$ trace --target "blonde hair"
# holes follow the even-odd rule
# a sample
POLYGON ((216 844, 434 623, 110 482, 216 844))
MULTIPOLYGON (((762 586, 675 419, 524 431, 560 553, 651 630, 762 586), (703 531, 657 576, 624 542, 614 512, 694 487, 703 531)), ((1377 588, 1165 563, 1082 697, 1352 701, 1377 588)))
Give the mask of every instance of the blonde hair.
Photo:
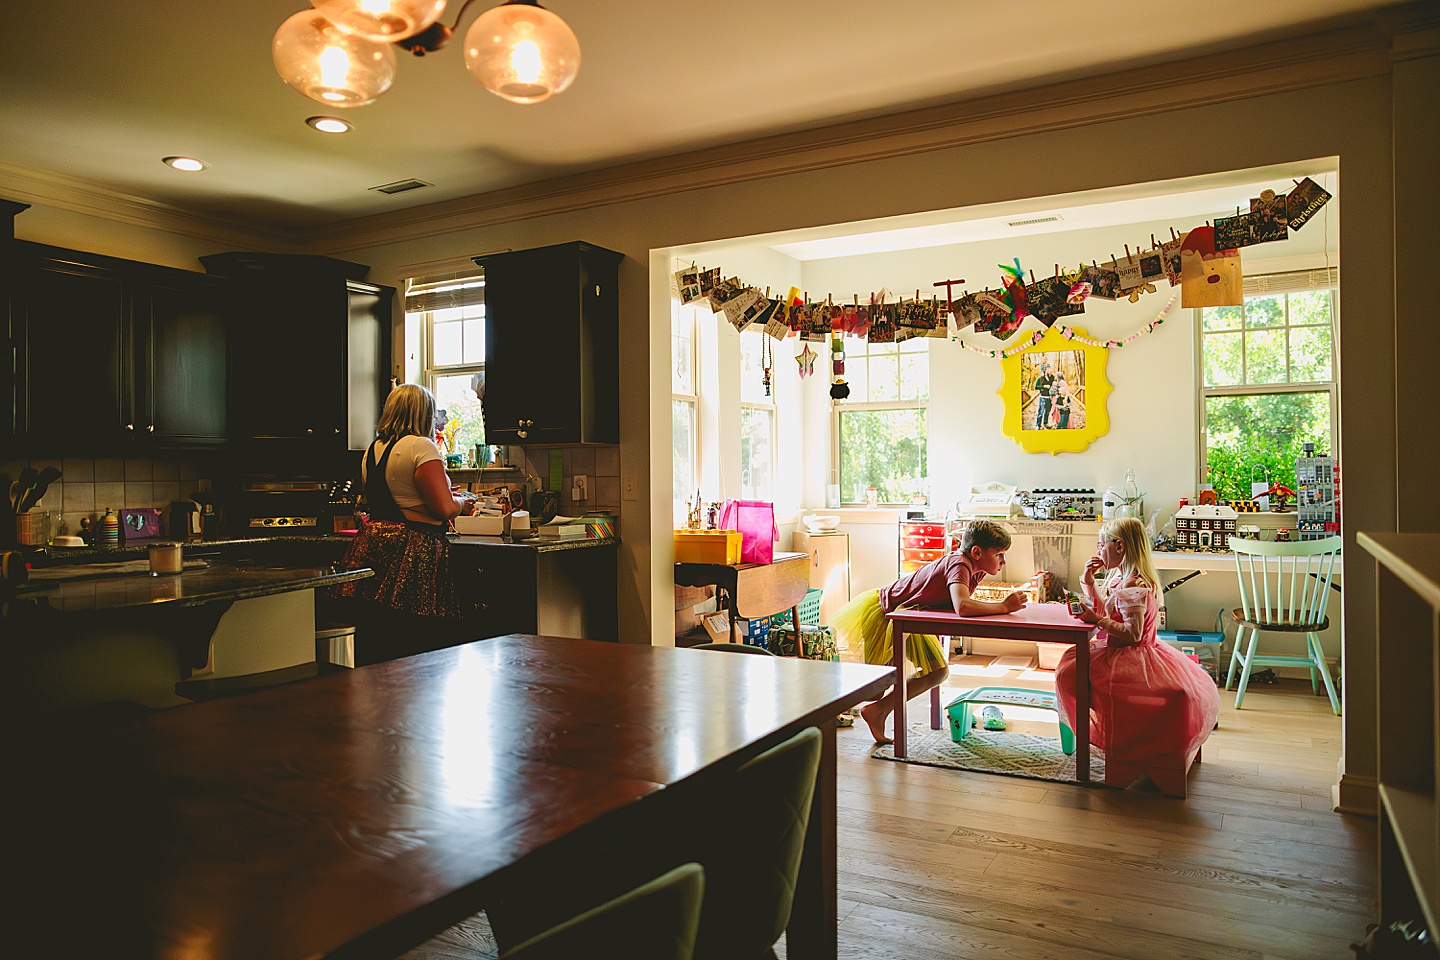
POLYGON ((1123 553, 1121 572, 1135 574, 1159 597, 1161 591, 1159 581, 1153 562, 1148 534, 1145 527, 1137 518, 1123 517, 1106 522, 1100 529, 1098 536, 1118 541, 1122 545, 1123 553))
POLYGON ((376 431, 377 438, 383 441, 392 442, 402 437, 412 435, 432 438, 435 430, 436 404, 433 394, 426 388, 417 384, 404 384, 393 389, 386 400, 376 431))

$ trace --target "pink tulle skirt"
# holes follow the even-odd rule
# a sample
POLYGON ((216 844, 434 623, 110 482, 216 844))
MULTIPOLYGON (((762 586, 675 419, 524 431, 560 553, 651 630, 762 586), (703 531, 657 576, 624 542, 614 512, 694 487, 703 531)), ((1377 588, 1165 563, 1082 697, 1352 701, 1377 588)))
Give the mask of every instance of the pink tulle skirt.
MULTIPOLYGON (((1113 646, 1102 636, 1090 642, 1090 743, 1106 752, 1107 760, 1160 767, 1184 767, 1180 759, 1189 757, 1205 741, 1217 722, 1220 698, 1215 684, 1203 668, 1169 646, 1156 640, 1155 621, 1156 604, 1151 593, 1139 645, 1113 646)), ((1075 651, 1071 648, 1063 653, 1055 679, 1060 718, 1075 729, 1075 651)))

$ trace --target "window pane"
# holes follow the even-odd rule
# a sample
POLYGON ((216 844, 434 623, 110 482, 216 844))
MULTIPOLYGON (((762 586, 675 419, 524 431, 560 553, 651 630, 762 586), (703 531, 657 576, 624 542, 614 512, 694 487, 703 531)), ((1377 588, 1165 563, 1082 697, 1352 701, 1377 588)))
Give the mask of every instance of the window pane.
POLYGON ((434 363, 438 366, 456 365, 465 362, 463 355, 462 322, 458 321, 448 322, 435 322, 432 326, 434 363))
POLYGON ((898 365, 898 356, 893 355, 873 356, 869 359, 869 394, 864 399, 874 402, 899 400, 898 365))
POLYGON ((1283 296, 1247 297, 1244 306, 1245 325, 1248 328, 1278 326, 1283 324, 1285 319, 1283 296))
POLYGON ((690 401, 672 400, 672 455, 673 461, 672 484, 672 499, 681 504, 694 493, 696 487, 692 457, 694 448, 694 404, 690 401))
POLYGON ((672 316, 672 393, 694 394, 692 371, 693 354, 691 345, 694 327, 692 311, 676 311, 672 316))
POLYGON ((1219 499, 1246 499, 1250 497, 1250 477, 1252 470, 1260 477, 1259 467, 1267 467, 1271 481, 1293 486, 1296 457, 1301 455, 1304 441, 1314 441, 1317 454, 1331 450, 1331 419, 1329 392, 1298 393, 1205 398, 1207 480, 1214 485, 1219 499))
POLYGON ((859 355, 855 352, 850 352, 849 346, 852 341, 847 341, 846 381, 851 387, 850 402, 859 402, 869 398, 869 380, 868 362, 865 358, 863 349, 859 350, 859 355))
POLYGON ((1328 381, 1332 379, 1332 335, 1330 326, 1291 328, 1290 336, 1291 382, 1328 381))
POLYGON ((1202 328, 1205 332, 1231 330, 1239 329, 1241 325, 1242 311, 1239 306, 1223 306, 1225 307, 1204 308, 1202 312, 1202 328))
POLYGON ((464 308, 458 307, 451 307, 437 309, 431 312, 431 316, 432 322, 436 324, 449 323, 461 320, 463 318, 464 308))
POLYGON ((906 400, 927 401, 929 384, 928 371, 928 353, 901 353, 899 373, 900 385, 900 398, 906 400))
POLYGON ((471 318, 463 321, 463 343, 464 363, 468 364, 483 363, 485 359, 485 341, 484 322, 483 318, 471 318))
POLYGON ((843 411, 839 414, 840 450, 839 478, 842 500, 846 502, 865 502, 867 488, 876 488, 880 503, 906 503, 918 491, 924 491, 927 469, 926 411, 921 409, 875 411, 843 411))
POLYGON ((1205 334, 1203 339, 1205 386, 1229 386, 1238 385, 1243 382, 1243 366, 1241 350, 1241 334, 1205 334))
POLYGON ((1286 360, 1286 338, 1284 329, 1251 331, 1246 333, 1246 383, 1253 384, 1282 383, 1287 382, 1286 360))
POLYGON ((1289 300, 1290 323, 1294 325, 1299 324, 1321 324, 1329 326, 1332 318, 1332 307, 1331 290, 1317 290, 1290 295, 1289 300))
POLYGON ((475 389, 478 374, 468 373, 439 376, 435 377, 435 394, 438 414, 437 419, 444 423, 445 448, 441 451, 473 455, 474 447, 485 442, 482 406, 475 389))
POLYGON ((748 499, 772 499, 771 475, 773 443, 774 413, 769 409, 742 407, 740 443, 741 449, 741 497, 748 499))

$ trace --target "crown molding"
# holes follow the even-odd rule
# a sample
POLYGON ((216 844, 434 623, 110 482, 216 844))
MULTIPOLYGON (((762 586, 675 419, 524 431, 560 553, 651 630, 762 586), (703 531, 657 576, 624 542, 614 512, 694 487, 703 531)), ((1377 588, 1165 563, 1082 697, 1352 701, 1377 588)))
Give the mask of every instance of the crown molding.
POLYGON ((287 240, 285 235, 260 225, 200 216, 171 205, 103 187, 90 182, 51 171, 40 171, 0 162, 0 183, 7 198, 21 201, 30 205, 42 205, 107 220, 240 248, 262 247, 268 249, 287 240))
POLYGON ((412 240, 510 222, 742 182, 941 150, 965 145, 1296 90, 1388 74, 1391 62, 1391 38, 1372 21, 1367 26, 1339 29, 1211 55, 955 103, 616 166, 607 169, 300 231, 306 246, 335 251, 412 240))

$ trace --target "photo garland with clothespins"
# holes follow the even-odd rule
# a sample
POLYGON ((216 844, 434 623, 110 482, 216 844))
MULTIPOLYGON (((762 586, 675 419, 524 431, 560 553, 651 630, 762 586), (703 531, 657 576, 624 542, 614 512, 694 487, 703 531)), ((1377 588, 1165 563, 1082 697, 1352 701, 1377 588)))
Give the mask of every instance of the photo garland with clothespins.
POLYGON ((1307 176, 1284 195, 1268 189, 1249 201, 1249 210, 1171 236, 1134 251, 1124 244, 1125 254, 1079 261, 1074 269, 1056 263, 1048 276, 1023 269, 1018 258, 999 266, 1001 283, 974 292, 956 291, 965 280, 942 280, 933 285, 945 294, 892 301, 886 290, 870 294, 863 303, 856 293, 849 304, 836 303, 830 295, 817 302, 793 286, 782 299, 736 277, 724 278, 719 268, 702 269, 694 264, 673 274, 672 288, 682 304, 705 302, 741 332, 757 322, 771 339, 794 337, 803 347, 796 356, 802 378, 811 374, 818 355, 809 344, 830 342, 832 396, 850 393, 844 377, 844 337, 855 337, 871 343, 893 343, 919 336, 946 338, 977 354, 1004 360, 1032 347, 1052 329, 1066 340, 1107 349, 1122 347, 1159 328, 1175 305, 1177 294, 1182 309, 1243 304, 1241 247, 1282 240, 1308 223, 1332 196, 1307 176), (1094 340, 1062 322, 1083 312, 1088 299, 1139 301, 1142 296, 1155 293, 1160 282, 1178 290, 1155 318, 1122 339, 1094 340), (963 341, 958 332, 987 333, 1001 341, 1011 339, 1030 316, 1043 327, 1010 348, 988 349, 963 341))

